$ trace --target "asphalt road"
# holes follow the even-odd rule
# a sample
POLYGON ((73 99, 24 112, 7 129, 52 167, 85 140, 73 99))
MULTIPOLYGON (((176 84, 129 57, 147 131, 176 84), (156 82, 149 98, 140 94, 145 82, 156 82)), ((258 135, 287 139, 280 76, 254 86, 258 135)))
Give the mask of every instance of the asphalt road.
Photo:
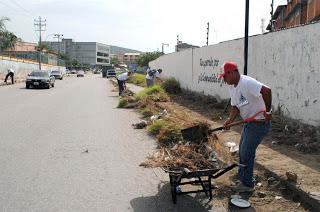
POLYGON ((83 78, 69 77, 61 81, 57 80, 54 88, 49 89, 26 89, 23 83, 0 87, 0 211, 106 211, 135 211, 139 212, 162 211, 217 211, 207 204, 205 196, 179 196, 177 205, 172 204, 167 175, 160 170, 139 167, 140 163, 144 161, 145 157, 155 149, 155 141, 143 130, 134 130, 131 125, 139 120, 139 115, 133 110, 116 109, 118 100, 117 92, 112 92, 113 87, 108 80, 96 75, 88 75, 83 78))

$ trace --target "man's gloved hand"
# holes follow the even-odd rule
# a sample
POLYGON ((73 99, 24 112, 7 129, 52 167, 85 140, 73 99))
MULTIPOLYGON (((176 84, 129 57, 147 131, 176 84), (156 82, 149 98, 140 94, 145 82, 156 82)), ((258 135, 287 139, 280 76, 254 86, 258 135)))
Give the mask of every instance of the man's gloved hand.
POLYGON ((228 117, 224 123, 224 128, 225 130, 229 130, 231 128, 227 126, 232 123, 232 120, 229 118, 228 117))

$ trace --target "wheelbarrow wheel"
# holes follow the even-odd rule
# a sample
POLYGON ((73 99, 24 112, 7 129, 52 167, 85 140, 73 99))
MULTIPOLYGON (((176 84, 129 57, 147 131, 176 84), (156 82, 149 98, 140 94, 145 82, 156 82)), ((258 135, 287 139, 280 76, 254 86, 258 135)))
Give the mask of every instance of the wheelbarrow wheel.
POLYGON ((175 205, 177 201, 177 198, 176 187, 173 185, 171 185, 171 190, 172 200, 175 205))

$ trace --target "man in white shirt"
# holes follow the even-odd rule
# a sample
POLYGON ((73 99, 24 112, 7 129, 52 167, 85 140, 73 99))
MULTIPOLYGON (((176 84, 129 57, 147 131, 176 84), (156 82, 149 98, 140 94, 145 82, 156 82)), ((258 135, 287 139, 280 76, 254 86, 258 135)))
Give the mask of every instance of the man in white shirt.
POLYGON ((8 76, 9 77, 11 77, 11 81, 13 85, 14 83, 14 72, 15 72, 11 67, 10 69, 9 67, 8 72, 5 78, 4 82, 7 83, 8 76))
POLYGON ((155 77, 160 78, 160 74, 162 73, 162 69, 154 70, 150 70, 152 69, 148 68, 146 76, 146 81, 147 87, 149 87, 153 86, 154 83, 154 79, 155 77))
POLYGON ((228 118, 224 123, 225 128, 228 129, 228 125, 233 122, 238 114, 240 115, 242 119, 251 119, 251 121, 245 123, 242 132, 239 147, 240 164, 247 166, 245 167, 240 167, 238 173, 239 183, 235 186, 232 189, 238 192, 252 191, 254 188, 253 171, 256 149, 268 132, 271 126, 272 113, 271 106, 272 96, 270 88, 258 81, 248 76, 240 75, 237 64, 233 62, 226 62, 223 66, 223 73, 219 75, 229 86, 229 91, 231 98, 231 110, 228 118))
POLYGON ((125 72, 119 75, 117 78, 119 90, 119 95, 120 97, 123 91, 124 91, 126 86, 125 83, 125 82, 131 74, 131 71, 127 71, 129 72, 125 72))

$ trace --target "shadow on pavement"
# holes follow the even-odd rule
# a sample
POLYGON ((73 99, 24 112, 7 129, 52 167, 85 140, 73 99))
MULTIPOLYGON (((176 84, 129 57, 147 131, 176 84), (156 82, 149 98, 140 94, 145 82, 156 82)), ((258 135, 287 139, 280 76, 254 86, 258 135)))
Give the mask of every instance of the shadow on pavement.
POLYGON ((145 212, 168 211, 181 211, 186 212, 190 211, 194 212, 197 211, 202 212, 206 212, 212 210, 212 206, 207 198, 203 195, 196 195, 194 197, 187 195, 182 195, 177 197, 177 204, 173 203, 171 198, 170 185, 169 183, 160 183, 158 186, 158 192, 155 196, 141 197, 136 198, 131 200, 130 203, 132 207, 134 212, 145 212))

